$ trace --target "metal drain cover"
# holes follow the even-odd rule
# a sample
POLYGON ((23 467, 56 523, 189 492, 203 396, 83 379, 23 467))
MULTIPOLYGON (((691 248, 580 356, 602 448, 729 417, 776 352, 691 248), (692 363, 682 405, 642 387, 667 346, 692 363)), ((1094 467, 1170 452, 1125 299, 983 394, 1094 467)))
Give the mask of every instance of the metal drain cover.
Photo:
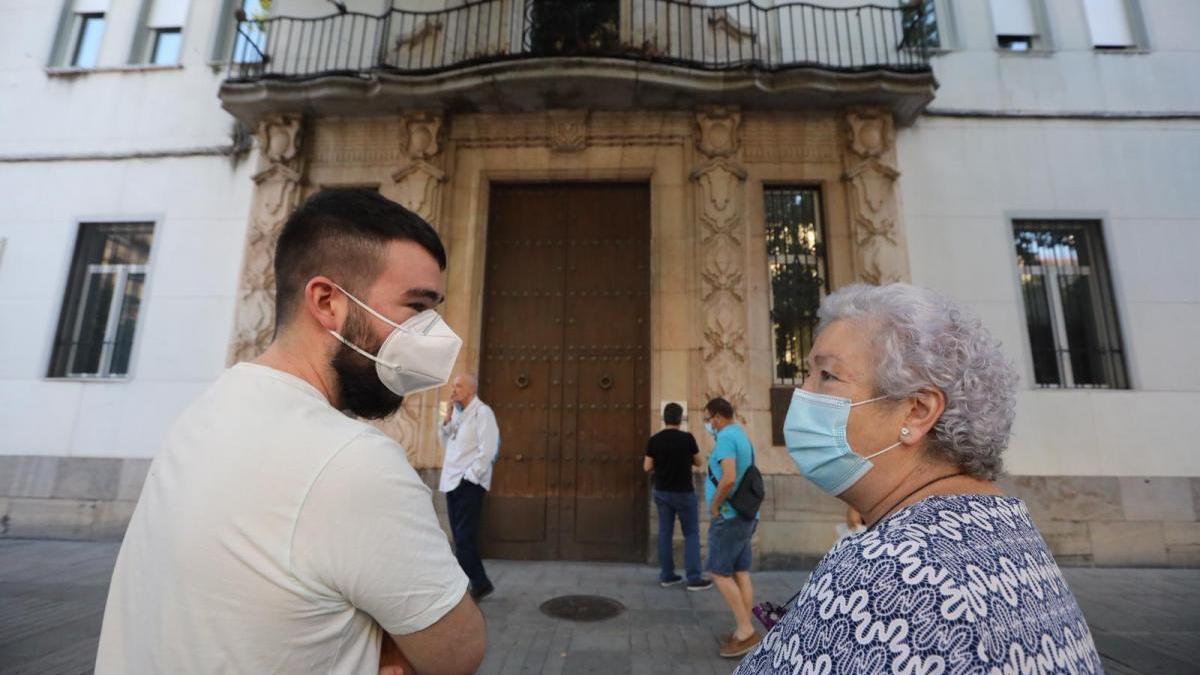
POLYGON ((620 602, 606 597, 590 595, 569 595, 553 598, 543 603, 540 608, 543 613, 551 617, 568 620, 586 622, 606 620, 618 615, 626 609, 620 602))

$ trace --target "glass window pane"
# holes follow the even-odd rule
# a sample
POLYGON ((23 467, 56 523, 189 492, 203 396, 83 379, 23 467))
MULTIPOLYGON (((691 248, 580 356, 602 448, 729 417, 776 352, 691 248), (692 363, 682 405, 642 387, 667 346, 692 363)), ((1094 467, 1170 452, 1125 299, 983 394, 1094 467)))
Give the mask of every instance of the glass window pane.
POLYGON ((98 374, 101 370, 101 357, 104 347, 104 338, 114 292, 116 273, 90 273, 85 280, 84 303, 81 307, 76 328, 76 338, 72 346, 73 354, 69 371, 72 375, 87 375, 98 374))
POLYGON ((152 237, 152 231, 148 224, 106 224, 98 227, 97 233, 100 238, 100 246, 97 259, 88 261, 99 264, 122 264, 141 265, 147 263, 152 237))
POLYGON ((109 371, 113 375, 122 375, 127 374, 135 331, 145 280, 145 274, 136 273, 128 275, 120 314, 118 321, 111 365, 109 371))
POLYGON ((936 48, 940 47, 940 38, 937 21, 935 4, 934 0, 899 0, 902 8, 903 36, 901 47, 919 47, 936 48))
POLYGON ((1036 383, 1045 386, 1092 387, 1128 387, 1112 296, 1098 224, 1094 221, 1015 221, 1016 248, 1036 383))
POLYGON ((88 223, 81 226, 49 370, 49 377, 62 377, 74 375, 121 375, 127 372, 145 278, 145 266, 148 261, 153 235, 153 223, 88 223), (116 288, 117 279, 126 279, 124 288, 116 288))
POLYGON ((1021 284, 1028 327, 1035 379, 1039 385, 1058 385, 1062 383, 1057 363, 1058 354, 1056 349, 1044 277, 1039 274, 1022 274, 1021 284))
POLYGON ((797 385, 807 372, 805 359, 812 345, 819 303, 826 290, 824 250, 819 213, 819 195, 816 189, 764 189, 765 232, 770 286, 770 311, 774 342, 776 383, 797 385))
POLYGON ((77 34, 77 40, 72 53, 71 66, 83 68, 94 68, 97 63, 100 45, 105 23, 104 14, 83 14, 78 16, 79 26, 77 34))
POLYGON ((181 44, 181 29, 158 29, 154 31, 154 42, 152 50, 151 63, 155 65, 174 65, 178 63, 181 44))

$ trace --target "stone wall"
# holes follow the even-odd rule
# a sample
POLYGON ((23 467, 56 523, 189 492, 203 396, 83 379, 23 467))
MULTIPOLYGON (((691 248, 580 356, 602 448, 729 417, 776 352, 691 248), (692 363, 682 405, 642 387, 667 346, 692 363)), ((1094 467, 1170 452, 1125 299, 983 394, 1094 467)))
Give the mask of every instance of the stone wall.
MULTIPOLYGON (((1098 477, 1018 476, 1001 480, 1003 490, 1024 500, 1060 564, 1068 566, 1107 566, 1200 567, 1200 477, 1098 477)), ((0 537, 119 541, 130 519, 151 461, 143 459, 0 456, 0 537)), ((811 568, 835 541, 835 525, 843 520, 843 503, 825 495, 797 474, 766 474, 767 495, 754 543, 757 569, 811 568)), ((448 532, 444 497, 436 491, 439 469, 420 469, 419 474, 434 493, 434 506, 443 528, 448 532)), ((652 506, 647 514, 650 523, 649 562, 654 562, 657 516, 652 506)), ((676 564, 682 566, 682 537, 676 527, 676 564)), ((701 509, 702 550, 707 526, 707 509, 701 509)), ((703 476, 696 474, 696 490, 703 496, 703 476)))
POLYGON ((0 456, 0 537, 118 541, 122 537, 140 493, 151 460, 143 459, 79 458, 44 456, 0 456))
MULTIPOLYGON (((1129 477, 1017 476, 1001 479, 1000 486, 1007 493, 1024 500, 1042 534, 1061 566, 1099 566, 1200 567, 1200 477, 1129 477)), ((844 520, 845 504, 822 493, 800 475, 776 474, 765 476, 767 496, 760 513, 760 523, 753 543, 757 569, 811 568, 836 541, 835 526, 844 520)), ((650 561, 654 560, 657 514, 650 511, 650 561)), ((682 535, 675 527, 676 567, 682 567, 682 535)), ((701 549, 706 549, 707 509, 701 508, 701 549)), ((703 495, 703 477, 696 476, 696 489, 703 495)))

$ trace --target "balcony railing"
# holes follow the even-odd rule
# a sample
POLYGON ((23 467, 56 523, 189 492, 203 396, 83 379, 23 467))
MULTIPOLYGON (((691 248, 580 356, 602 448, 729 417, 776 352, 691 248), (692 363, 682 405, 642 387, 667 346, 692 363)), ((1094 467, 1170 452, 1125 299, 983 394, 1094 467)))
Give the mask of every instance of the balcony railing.
POLYGON ((304 79, 335 75, 363 77, 380 72, 420 75, 491 63, 547 57, 589 57, 651 62, 709 71, 756 70, 771 72, 810 67, 834 72, 890 71, 902 73, 929 72, 928 53, 920 28, 924 3, 902 8, 871 5, 834 9, 800 2, 761 8, 751 0, 718 6, 675 0, 476 0, 457 7, 436 11, 416 11, 394 8, 380 16, 349 12, 317 18, 274 17, 262 19, 239 17, 228 76, 232 82, 271 78, 304 79))

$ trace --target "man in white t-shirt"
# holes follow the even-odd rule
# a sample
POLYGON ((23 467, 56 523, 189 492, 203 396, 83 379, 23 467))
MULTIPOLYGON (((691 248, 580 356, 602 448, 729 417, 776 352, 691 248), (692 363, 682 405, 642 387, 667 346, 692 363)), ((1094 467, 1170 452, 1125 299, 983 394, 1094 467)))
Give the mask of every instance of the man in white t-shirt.
POLYGON ((467 673, 479 668, 486 641, 484 622, 435 516, 430 492, 407 461, 404 448, 374 428, 340 411, 375 420, 396 411, 404 395, 444 383, 461 343, 431 309, 442 300, 445 253, 436 233, 419 217, 371 190, 326 190, 303 203, 284 225, 275 253, 276 338, 261 358, 229 369, 178 417, 153 463, 121 549, 111 583, 95 669, 99 675, 157 673, 318 673, 372 675, 382 672, 467 673))

